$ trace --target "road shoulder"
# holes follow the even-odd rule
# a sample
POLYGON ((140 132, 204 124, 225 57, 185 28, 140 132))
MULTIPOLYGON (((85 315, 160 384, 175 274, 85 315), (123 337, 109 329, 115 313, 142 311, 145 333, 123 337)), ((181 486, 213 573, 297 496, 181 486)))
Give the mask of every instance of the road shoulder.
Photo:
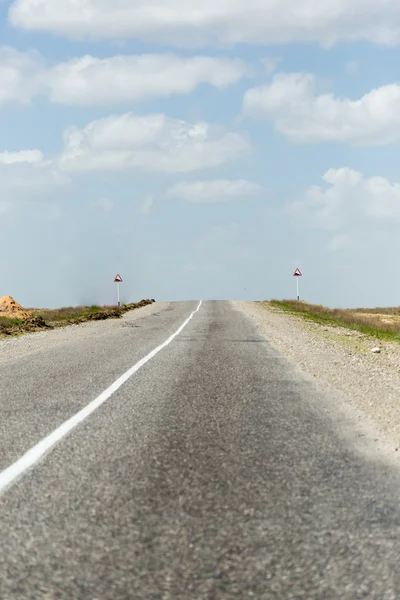
POLYGON ((400 404, 398 400, 400 393, 400 345, 392 342, 378 342, 359 333, 340 328, 323 326, 283 312, 272 307, 268 303, 246 302, 235 301, 232 306, 248 315, 255 323, 260 333, 295 366, 321 391, 321 403, 325 391, 329 389, 328 402, 324 407, 340 425, 343 434, 352 438, 364 453, 378 454, 394 460, 400 466, 400 404), (371 353, 375 345, 381 345, 381 354, 371 353))

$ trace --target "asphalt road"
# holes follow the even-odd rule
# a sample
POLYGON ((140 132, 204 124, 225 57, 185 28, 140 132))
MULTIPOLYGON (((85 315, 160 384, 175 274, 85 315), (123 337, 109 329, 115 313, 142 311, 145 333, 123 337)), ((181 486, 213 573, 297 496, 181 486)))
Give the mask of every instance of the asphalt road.
MULTIPOLYGON (((361 455, 340 435, 337 424, 318 408, 317 393, 256 331, 251 320, 224 302, 205 302, 182 332, 126 382, 111 397, 0 497, 0 600, 110 600, 335 599, 361 599, 394 600, 400 598, 400 481, 397 472, 361 455)), ((36 351, 0 358, 0 471, 6 468, 100 394, 132 366, 175 333, 199 303, 174 303, 167 309, 132 323, 128 318, 103 334, 99 327, 80 340, 66 332, 65 340, 36 351)))

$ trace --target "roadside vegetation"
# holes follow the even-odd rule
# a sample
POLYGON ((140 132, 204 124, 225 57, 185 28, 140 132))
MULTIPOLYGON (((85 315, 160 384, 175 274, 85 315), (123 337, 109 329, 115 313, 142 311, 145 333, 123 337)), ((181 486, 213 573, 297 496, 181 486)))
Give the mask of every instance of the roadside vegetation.
POLYGON ((114 306, 100 306, 94 305, 90 306, 68 307, 56 309, 28 309, 31 316, 25 319, 0 316, 0 336, 12 336, 19 335, 23 333, 56 328, 74 324, 79 324, 91 321, 95 321, 104 320, 112 318, 116 319, 120 318, 127 312, 154 303, 156 300, 141 300, 140 302, 124 305, 120 307, 114 306))
POLYGON ((290 300, 284 300, 282 301, 274 300, 268 303, 270 306, 319 324, 340 327, 355 330, 372 337, 400 342, 400 307, 365 309, 361 308, 355 309, 333 309, 320 305, 315 305, 300 301, 290 300))
POLYGON ((15 330, 13 329, 20 327, 24 321, 21 319, 4 317, 0 317, 0 335, 5 335, 10 331, 15 330))

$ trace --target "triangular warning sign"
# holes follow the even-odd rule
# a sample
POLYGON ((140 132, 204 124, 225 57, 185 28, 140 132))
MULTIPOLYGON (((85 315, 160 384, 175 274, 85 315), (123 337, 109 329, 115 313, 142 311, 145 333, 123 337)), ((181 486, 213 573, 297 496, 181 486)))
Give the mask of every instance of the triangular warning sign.
POLYGON ((114 281, 115 283, 119 283, 123 282, 122 278, 118 273, 117 276, 116 276, 114 281))
POLYGON ((297 268, 295 272, 294 271, 294 276, 297 277, 302 277, 302 273, 301 273, 300 269, 297 268))

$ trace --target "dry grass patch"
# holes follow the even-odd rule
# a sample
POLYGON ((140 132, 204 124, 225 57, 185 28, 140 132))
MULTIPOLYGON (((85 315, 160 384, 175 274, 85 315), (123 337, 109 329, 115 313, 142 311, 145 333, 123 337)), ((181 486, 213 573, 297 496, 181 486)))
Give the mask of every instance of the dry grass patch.
POLYGON ((359 331, 369 336, 380 339, 386 339, 400 341, 400 308, 395 307, 384 309, 380 308, 374 309, 332 309, 319 305, 315 305, 300 301, 286 300, 281 301, 273 300, 269 304, 287 312, 301 316, 309 320, 322 324, 347 328, 359 331))
POLYGON ((55 309, 29 309, 31 316, 26 319, 18 319, 6 317, 0 317, 0 336, 6 336, 19 335, 23 333, 47 329, 57 328, 73 324, 80 324, 85 322, 120 318, 127 312, 154 303, 156 300, 141 300, 141 302, 124 305, 120 307, 114 306, 100 306, 94 305, 90 306, 70 307, 55 309))
POLYGON ((78 319, 86 318, 92 315, 101 314, 105 315, 111 312, 115 312, 119 309, 115 306, 111 307, 93 305, 91 306, 65 307, 57 309, 30 309, 31 315, 41 317, 48 323, 57 324, 61 325, 64 323, 68 324, 78 319))

